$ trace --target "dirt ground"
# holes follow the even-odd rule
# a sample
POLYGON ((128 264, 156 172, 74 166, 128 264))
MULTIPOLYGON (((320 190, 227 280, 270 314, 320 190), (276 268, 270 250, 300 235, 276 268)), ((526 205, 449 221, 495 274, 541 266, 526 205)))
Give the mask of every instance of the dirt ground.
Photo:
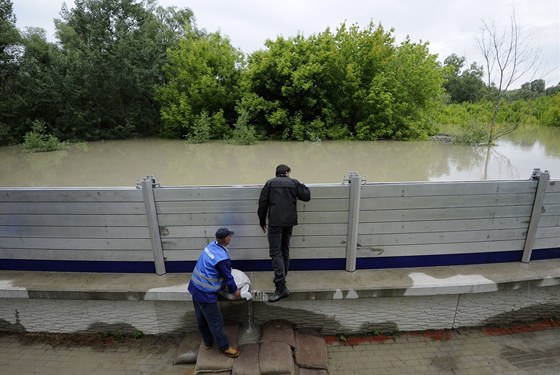
POLYGON ((166 352, 170 349, 178 346, 181 341, 182 337, 178 336, 144 335, 122 335, 95 333, 63 334, 61 333, 26 333, 0 332, 0 336, 16 336, 21 345, 29 345, 41 343, 49 345, 53 347, 90 347, 95 350, 100 351, 104 351, 117 350, 117 348, 124 348, 156 354, 161 354, 166 352))

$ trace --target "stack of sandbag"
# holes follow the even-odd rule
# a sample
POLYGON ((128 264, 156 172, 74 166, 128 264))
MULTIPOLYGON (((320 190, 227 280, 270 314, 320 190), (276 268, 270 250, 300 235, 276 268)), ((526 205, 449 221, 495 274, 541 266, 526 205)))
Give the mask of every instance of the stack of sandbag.
POLYGON ((293 323, 283 320, 275 320, 267 323, 263 326, 260 344, 259 359, 260 375, 319 375, 328 374, 328 356, 326 344, 322 336, 317 332, 310 330, 302 330, 294 331, 293 323))
MULTIPOLYGON (((240 375, 328 375, 328 356, 326 344, 322 336, 317 332, 305 329, 295 330, 290 322, 283 320, 275 320, 267 323, 261 329, 262 334, 258 343, 250 343, 239 346, 240 356, 234 359, 224 356, 215 345, 209 350, 205 349, 198 332, 188 334, 178 350, 176 363, 194 363, 179 361, 188 359, 192 360, 193 353, 197 351, 195 374, 240 375), (189 350, 181 353, 181 348, 189 350), (190 344, 186 345, 185 340, 189 340, 190 344)), ((239 333, 239 324, 228 324, 223 328, 232 345, 237 346, 239 333)))

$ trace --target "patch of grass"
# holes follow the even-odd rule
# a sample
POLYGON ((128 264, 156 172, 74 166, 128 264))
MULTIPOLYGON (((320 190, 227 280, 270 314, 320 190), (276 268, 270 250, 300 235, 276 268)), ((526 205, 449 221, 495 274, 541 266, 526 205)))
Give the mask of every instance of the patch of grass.
POLYGON ((337 342, 338 341, 348 341, 349 339, 348 337, 343 334, 340 334, 336 335, 337 342))
POLYGON ((144 337, 144 333, 143 332, 139 330, 135 330, 132 334, 132 337, 138 339, 142 338, 144 337))

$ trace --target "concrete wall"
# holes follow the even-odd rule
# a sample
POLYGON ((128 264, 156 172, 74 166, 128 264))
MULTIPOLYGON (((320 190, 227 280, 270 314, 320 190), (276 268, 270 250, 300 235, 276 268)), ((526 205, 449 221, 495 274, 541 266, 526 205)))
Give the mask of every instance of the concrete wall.
MULTIPOLYGON (((273 304, 262 302, 253 302, 253 325, 260 325, 272 319, 286 319, 302 327, 321 329, 322 334, 410 331, 432 329, 443 329, 494 324, 506 324, 517 321, 528 321, 560 315, 560 288, 553 286, 540 288, 511 290, 487 293, 398 297, 365 298, 332 300, 284 301, 273 304)), ((93 332, 130 333, 139 330, 146 334, 163 334, 196 331, 193 307, 191 301, 143 301, 3 299, 0 305, 0 331, 54 332, 59 333, 93 332)), ((248 302, 221 302, 224 318, 238 322, 245 326, 249 325, 248 302)))
MULTIPOLYGON (((257 326, 273 319, 286 319, 302 327, 320 329, 323 334, 403 331, 453 328, 494 324, 508 324, 515 321, 525 321, 560 317, 560 259, 535 261, 526 264, 517 262, 496 264, 392 269, 388 270, 330 271, 295 271, 288 275, 289 297, 273 304, 268 302, 268 297, 274 289, 271 272, 255 272, 247 274, 252 281, 252 301, 220 302, 224 318, 249 326, 249 322, 257 326)), ((196 330, 193 307, 187 286, 190 274, 173 274, 162 276, 151 274, 106 274, 11 271, 0 271, 0 331, 93 332, 132 332, 139 330, 147 334, 165 334, 196 330)))

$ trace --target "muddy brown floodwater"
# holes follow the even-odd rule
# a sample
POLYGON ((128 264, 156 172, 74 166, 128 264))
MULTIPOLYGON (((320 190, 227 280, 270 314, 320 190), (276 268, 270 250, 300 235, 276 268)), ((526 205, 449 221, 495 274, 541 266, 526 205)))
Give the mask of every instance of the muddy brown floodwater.
POLYGON ((133 186, 146 175, 153 175, 162 186, 211 185, 240 185, 261 184, 273 175, 277 164, 284 163, 292 167, 292 176, 306 183, 339 183, 352 171, 356 171, 369 182, 507 180, 529 178, 534 168, 550 171, 551 179, 557 179, 560 174, 560 128, 539 127, 525 130, 520 129, 497 143, 493 148, 459 145, 440 142, 391 142, 327 141, 318 143, 296 142, 260 142, 255 145, 241 146, 218 142, 190 144, 180 140, 148 139, 96 142, 71 146, 66 150, 44 153, 26 153, 18 146, 0 147, 0 186, 7 187, 72 187, 133 186))

